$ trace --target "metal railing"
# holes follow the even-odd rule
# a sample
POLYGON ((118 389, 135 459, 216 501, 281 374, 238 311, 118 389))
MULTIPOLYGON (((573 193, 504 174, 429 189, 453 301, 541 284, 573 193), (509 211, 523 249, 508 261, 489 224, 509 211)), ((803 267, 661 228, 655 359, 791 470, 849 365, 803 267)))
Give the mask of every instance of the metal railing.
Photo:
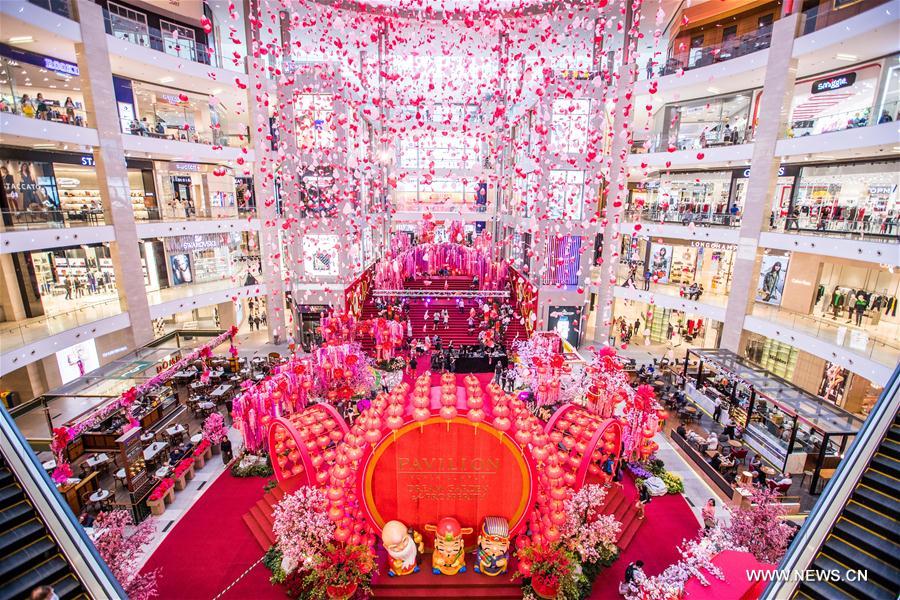
POLYGON ((686 50, 677 49, 661 64, 655 64, 649 67, 645 65, 640 74, 640 79, 650 79, 656 76, 672 75, 681 71, 694 69, 729 60, 750 54, 768 48, 771 41, 772 26, 767 26, 742 36, 736 36, 719 43, 686 50))
POLYGON ((172 35, 166 35, 160 29, 143 25, 116 15, 110 14, 108 10, 103 9, 104 19, 107 33, 134 44, 198 63, 241 73, 245 73, 243 58, 237 59, 226 59, 216 53, 215 49, 204 43, 184 37, 177 38, 172 35))
POLYGON ((372 296, 377 297, 397 297, 420 298, 508 298, 511 293, 507 290, 449 290, 442 289, 428 290, 406 289, 376 289, 372 291, 372 296))
POLYGON ((0 345, 5 352, 15 349, 75 327, 85 325, 123 313, 118 297, 99 302, 86 304, 67 312, 29 319, 22 323, 6 324, 0 324, 0 345))
POLYGON ((225 134, 214 128, 206 130, 198 130, 192 127, 188 129, 167 127, 161 133, 155 129, 142 129, 140 122, 136 122, 126 134, 163 140, 188 142, 214 146, 229 147, 247 147, 249 143, 249 134, 225 134))
MULTIPOLYGON (((787 572, 796 573, 809 568, 832 529, 885 436, 892 425, 900 407, 900 367, 897 367, 872 410, 840 462, 834 475, 830 480, 781 561, 779 568, 787 572)), ((792 597, 798 582, 797 578, 791 577, 772 581, 761 596, 762 600, 776 600, 792 597)))
POLYGON ((90 598, 127 599, 126 594, 99 554, 63 497, 59 493, 5 408, 0 405, 0 450, 8 466, 52 537, 90 598))

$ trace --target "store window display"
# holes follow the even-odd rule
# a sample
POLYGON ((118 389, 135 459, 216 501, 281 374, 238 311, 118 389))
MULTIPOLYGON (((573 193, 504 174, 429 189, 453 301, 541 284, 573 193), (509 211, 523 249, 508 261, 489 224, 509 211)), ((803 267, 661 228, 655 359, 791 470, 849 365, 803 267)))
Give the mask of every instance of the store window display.
POLYGON ((900 294, 900 273, 893 273, 888 269, 869 268, 862 263, 852 264, 824 263, 816 294, 816 301, 813 313, 844 324, 852 324, 860 328, 891 327, 900 326, 900 319, 897 315, 898 301, 900 294))
MULTIPOLYGON (((788 131, 788 137, 800 137, 825 133, 876 124, 879 119, 872 113, 882 68, 881 64, 869 64, 800 80, 796 82, 791 108, 790 127, 788 131)), ((756 108, 760 108, 758 98, 756 108)))
POLYGON ((669 105, 657 113, 653 132, 649 141, 649 151, 654 152, 665 151, 672 147, 679 150, 710 148, 744 143, 750 140, 751 133, 748 127, 750 112, 752 91, 738 94, 669 105))
POLYGON ((828 233, 840 233, 892 237, 900 237, 900 196, 898 192, 900 161, 881 161, 822 166, 805 167, 801 170, 793 203, 791 215, 787 220, 786 229, 807 230, 828 233))
POLYGON ((653 221, 689 224, 689 223, 738 226, 740 213, 731 213, 729 200, 732 178, 731 171, 718 171, 716 172, 692 172, 663 174, 660 178, 632 191, 630 209, 635 212, 640 211, 643 217, 653 221))
POLYGON ((189 285, 230 279, 237 285, 246 285, 246 276, 252 273, 259 274, 258 245, 255 233, 229 233, 225 234, 206 234, 166 237, 163 242, 167 259, 164 264, 168 266, 170 278, 173 285, 189 285), (251 256, 255 256, 257 260, 246 260, 251 256))

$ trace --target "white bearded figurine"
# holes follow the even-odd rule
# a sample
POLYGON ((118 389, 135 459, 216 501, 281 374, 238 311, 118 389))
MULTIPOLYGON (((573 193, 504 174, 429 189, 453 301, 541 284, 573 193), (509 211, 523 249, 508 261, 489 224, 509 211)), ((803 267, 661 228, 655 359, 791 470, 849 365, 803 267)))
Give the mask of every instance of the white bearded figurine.
POLYGON ((383 544, 390 558, 389 571, 389 576, 404 576, 420 571, 417 562, 417 554, 424 552, 424 547, 422 535, 398 521, 394 520, 385 523, 381 535, 383 544))

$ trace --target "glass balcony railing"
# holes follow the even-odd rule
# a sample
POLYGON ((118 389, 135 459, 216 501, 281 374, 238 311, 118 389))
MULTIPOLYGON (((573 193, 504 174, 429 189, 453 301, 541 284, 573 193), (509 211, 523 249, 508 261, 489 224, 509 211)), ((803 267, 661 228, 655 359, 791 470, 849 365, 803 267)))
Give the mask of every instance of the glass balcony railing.
MULTIPOLYGON (((99 302, 87 303, 67 312, 27 319, 21 322, 0 324, 0 347, 4 353, 66 331, 75 327, 86 325, 99 320, 117 315, 123 311, 118 297, 99 302)), ((78 299, 72 299, 71 303, 77 303, 78 299)))
POLYGON ((678 48, 661 64, 649 63, 641 74, 642 79, 650 79, 657 76, 665 76, 726 61, 753 53, 768 48, 771 41, 771 26, 766 26, 745 35, 732 37, 720 43, 685 50, 678 48))
POLYGON ((810 335, 828 343, 836 345, 849 351, 869 358, 878 363, 893 368, 900 357, 900 326, 890 323, 858 327, 845 322, 841 319, 835 320, 821 316, 802 314, 767 305, 756 303, 751 311, 753 316, 776 322, 797 331, 810 335))
POLYGON ((724 121, 708 121, 685 123, 683 127, 689 128, 691 133, 686 133, 683 129, 676 134, 664 134, 651 132, 648 138, 634 141, 629 151, 634 154, 715 148, 737 145, 752 142, 753 133, 750 126, 732 127, 724 121))
POLYGON ((787 138, 797 138, 877 125, 894 121, 900 114, 900 100, 883 103, 878 115, 874 115, 871 107, 821 115, 810 118, 792 116, 787 134, 787 138))
POLYGON ((73 9, 71 0, 28 0, 28 2, 43 9, 48 10, 58 15, 71 19, 75 19, 75 14, 73 9))
POLYGON ((629 209, 625 210, 625 219, 630 222, 639 219, 650 222, 677 224, 686 226, 691 224, 709 226, 739 227, 741 220, 740 213, 695 212, 675 209, 669 210, 664 210, 657 208, 645 208, 641 210, 629 209))
MULTIPOLYGON (((799 32, 801 36, 809 34, 835 24, 869 10, 875 7, 875 3, 869 1, 867 2, 852 3, 840 8, 835 8, 832 3, 817 3, 812 8, 802 11, 799 32)), ((891 0, 882 0, 879 4, 888 4, 891 0)))
POLYGON ((102 209, 95 209, 87 208, 80 210, 59 209, 55 210, 48 210, 42 207, 37 210, 11 211, 4 210, 0 212, 0 221, 6 231, 80 227, 106 225, 102 209))
POLYGON ((107 32, 117 38, 148 48, 198 63, 241 73, 245 72, 243 59, 237 60, 225 59, 215 51, 212 47, 184 36, 177 36, 170 32, 164 32, 159 29, 110 13, 104 8, 104 18, 107 32))
POLYGON ((795 216, 775 217, 774 213, 770 219, 771 230, 779 232, 813 235, 824 235, 896 243, 900 242, 900 219, 888 215, 876 216, 872 218, 860 220, 852 220, 828 218, 806 214, 795 216))

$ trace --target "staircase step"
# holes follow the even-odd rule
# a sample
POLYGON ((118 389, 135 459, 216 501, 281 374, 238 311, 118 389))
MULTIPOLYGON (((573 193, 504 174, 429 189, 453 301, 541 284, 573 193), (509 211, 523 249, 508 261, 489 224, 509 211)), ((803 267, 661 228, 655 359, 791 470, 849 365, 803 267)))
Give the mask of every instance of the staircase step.
POLYGON ((851 545, 833 537, 829 537, 820 552, 850 569, 868 570, 868 577, 878 584, 891 589, 900 589, 900 571, 890 564, 895 561, 896 557, 874 557, 851 545))
POLYGON ((863 486, 858 486, 851 497, 861 504, 866 506, 891 518, 896 519, 900 518, 900 502, 895 498, 877 490, 863 486))
POLYGON ((6 508, 15 504, 24 498, 24 494, 20 486, 15 483, 0 488, 0 508, 6 508))
POLYGON ((251 533, 263 550, 268 550, 274 541, 274 538, 270 539, 270 533, 266 532, 249 513, 242 515, 242 519, 247 527, 250 529, 251 533))
POLYGON ((812 567, 831 574, 837 574, 841 577, 832 581, 806 581, 802 583, 801 588, 811 584, 814 589, 830 591, 831 595, 823 597, 827 600, 842 598, 853 598, 857 600, 897 600, 887 590, 872 582, 851 581, 847 575, 848 567, 821 554, 813 562, 812 567))
POLYGON ((0 556, 5 556, 33 542, 46 534, 44 525, 34 518, 21 524, 14 528, 4 532, 0 537, 0 556))
POLYGON ((50 584, 63 577, 70 572, 68 563, 58 554, 48 560, 20 574, 14 579, 3 584, 0 588, 0 600, 19 600, 24 597, 37 586, 50 584))
POLYGON ((888 557, 900 557, 900 544, 880 536, 844 518, 840 518, 837 522, 831 535, 835 536, 848 543, 858 547, 862 550, 875 556, 888 557))
POLYGON ((848 504, 845 508, 842 517, 873 531, 878 534, 889 539, 896 536, 896 521, 868 507, 861 504, 854 498, 848 504))
POLYGON ((0 581, 7 580, 15 573, 26 569, 29 564, 41 562, 56 553, 57 549, 55 543, 48 537, 46 536, 13 553, 3 556, 0 560, 0 581))
POLYGON ((23 500, 7 508, 0 510, 0 531, 5 531, 30 519, 34 514, 32 506, 25 500, 23 500))

